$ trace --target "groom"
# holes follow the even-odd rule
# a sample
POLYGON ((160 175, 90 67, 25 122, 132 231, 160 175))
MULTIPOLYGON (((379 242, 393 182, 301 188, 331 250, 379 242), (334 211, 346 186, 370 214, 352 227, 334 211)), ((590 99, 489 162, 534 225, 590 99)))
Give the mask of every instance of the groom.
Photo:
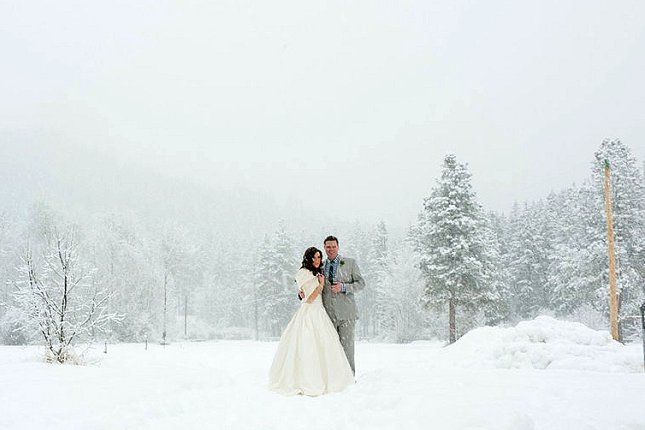
POLYGON ((332 322, 336 329, 353 373, 355 374, 354 353, 354 334, 355 322, 358 318, 354 294, 365 287, 365 282, 354 259, 340 256, 338 238, 329 235, 324 241, 324 247, 327 258, 324 263, 323 270, 325 277, 325 283, 322 295, 323 304, 332 322))

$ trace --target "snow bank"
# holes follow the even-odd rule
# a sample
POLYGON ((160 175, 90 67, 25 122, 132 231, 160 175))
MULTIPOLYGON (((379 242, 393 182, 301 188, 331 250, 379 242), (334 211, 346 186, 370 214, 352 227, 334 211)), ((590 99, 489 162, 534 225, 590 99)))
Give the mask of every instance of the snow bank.
POLYGON ((640 345, 625 346, 613 340, 608 332, 593 330, 579 323, 562 321, 546 316, 540 316, 531 321, 523 321, 513 328, 483 327, 471 331, 443 351, 442 358, 453 365, 465 367, 475 367, 517 369, 566 369, 624 373, 643 372, 643 357, 640 345))

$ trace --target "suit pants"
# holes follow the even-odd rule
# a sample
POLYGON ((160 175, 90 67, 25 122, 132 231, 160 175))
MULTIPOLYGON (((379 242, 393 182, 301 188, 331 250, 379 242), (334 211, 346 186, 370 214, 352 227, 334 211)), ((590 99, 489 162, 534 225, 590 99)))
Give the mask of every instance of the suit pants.
POLYGON ((355 374, 354 351, 354 342, 355 320, 332 320, 333 323, 339 336, 340 341, 345 353, 353 373, 355 374))

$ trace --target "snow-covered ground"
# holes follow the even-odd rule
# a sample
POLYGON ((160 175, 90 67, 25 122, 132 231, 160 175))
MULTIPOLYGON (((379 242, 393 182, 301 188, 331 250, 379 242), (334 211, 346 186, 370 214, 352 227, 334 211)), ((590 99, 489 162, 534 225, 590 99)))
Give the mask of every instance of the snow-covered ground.
POLYGON ((165 347, 151 344, 146 352, 142 344, 110 345, 107 356, 100 347, 88 353, 85 366, 44 364, 40 347, 0 347, 0 429, 9 429, 267 429, 442 429, 497 430, 562 429, 645 430, 645 379, 641 344, 622 346, 612 341, 605 332, 597 332, 580 325, 542 317, 511 328, 482 328, 473 331, 446 349, 440 343, 420 342, 404 345, 357 343, 357 384, 341 393, 317 397, 284 397, 266 390, 267 374, 277 343, 243 341, 176 343, 165 347))

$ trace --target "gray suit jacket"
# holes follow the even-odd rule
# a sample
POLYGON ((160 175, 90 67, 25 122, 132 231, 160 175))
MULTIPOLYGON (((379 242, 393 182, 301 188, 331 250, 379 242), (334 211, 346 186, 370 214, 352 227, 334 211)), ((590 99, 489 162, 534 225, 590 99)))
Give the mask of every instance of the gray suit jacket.
MULTIPOLYGON (((322 296, 324 306, 332 321, 341 321, 346 320, 353 321, 358 319, 356 303, 353 295, 365 287, 365 283, 364 279, 360 273, 359 267, 354 259, 341 256, 336 275, 336 281, 344 283, 347 289, 346 293, 333 293, 331 290, 331 285, 326 278, 322 296)), ((325 273, 328 273, 329 260, 325 260, 323 268, 325 273)))

